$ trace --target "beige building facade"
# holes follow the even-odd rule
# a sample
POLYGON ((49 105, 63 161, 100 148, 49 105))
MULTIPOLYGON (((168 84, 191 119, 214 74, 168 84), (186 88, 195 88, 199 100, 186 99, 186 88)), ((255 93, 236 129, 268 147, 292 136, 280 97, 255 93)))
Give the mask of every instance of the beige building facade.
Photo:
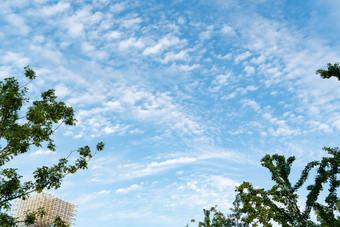
POLYGON ((30 197, 24 200, 20 200, 16 201, 15 207, 13 210, 13 216, 16 217, 19 222, 18 225, 20 227, 25 227, 23 222, 28 212, 36 211, 41 207, 46 213, 42 218, 38 217, 36 223, 32 226, 37 227, 53 227, 53 222, 58 215, 64 222, 65 222, 71 226, 73 226, 75 222, 75 218, 77 210, 77 206, 74 204, 63 200, 51 195, 47 193, 41 193, 39 194, 31 195, 30 197))

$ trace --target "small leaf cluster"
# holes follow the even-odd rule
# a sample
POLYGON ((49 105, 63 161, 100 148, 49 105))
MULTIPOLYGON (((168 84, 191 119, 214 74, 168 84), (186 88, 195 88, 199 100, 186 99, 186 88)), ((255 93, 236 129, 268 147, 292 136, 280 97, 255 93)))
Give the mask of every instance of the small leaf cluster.
POLYGON ((336 77, 340 82, 340 67, 338 62, 333 64, 329 63, 327 65, 327 69, 320 69, 315 72, 320 75, 322 79, 328 79, 332 77, 336 77))
POLYGON ((26 226, 32 225, 36 222, 37 218, 41 218, 46 214, 45 210, 41 207, 40 208, 36 210, 38 211, 30 211, 26 213, 26 217, 25 217, 24 221, 23 221, 26 226))
POLYGON ((53 224, 54 227, 69 227, 69 225, 64 222, 61 218, 60 216, 57 216, 54 221, 53 224))

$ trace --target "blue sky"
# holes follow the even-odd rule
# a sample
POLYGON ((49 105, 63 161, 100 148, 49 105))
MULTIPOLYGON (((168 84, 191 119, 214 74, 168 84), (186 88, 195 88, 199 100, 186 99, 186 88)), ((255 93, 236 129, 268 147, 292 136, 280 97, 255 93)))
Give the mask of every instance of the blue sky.
POLYGON ((4 0, 0 5, 0 77, 16 76, 24 83, 23 67, 29 64, 37 72, 37 78, 30 86, 30 97, 35 99, 43 89, 55 88, 59 99, 74 107, 78 122, 76 127, 61 127, 54 136, 58 152, 52 153, 44 148, 34 148, 10 164, 21 169, 25 179, 29 179, 32 172, 37 166, 53 163, 77 147, 103 141, 107 147, 92 160, 87 170, 66 178, 61 189, 53 193, 78 204, 77 227, 103 226, 184 226, 193 218, 202 219, 202 209, 217 205, 221 211, 228 211, 234 198, 234 187, 244 181, 250 181, 261 188, 271 186, 269 174, 258 162, 266 153, 296 156, 294 180, 306 163, 326 155, 320 148, 339 146, 340 118, 340 83, 336 79, 322 80, 315 74, 315 70, 340 60, 340 2, 336 0, 275 0, 239 1, 235 0, 119 1, 96 0, 90 1, 4 0))

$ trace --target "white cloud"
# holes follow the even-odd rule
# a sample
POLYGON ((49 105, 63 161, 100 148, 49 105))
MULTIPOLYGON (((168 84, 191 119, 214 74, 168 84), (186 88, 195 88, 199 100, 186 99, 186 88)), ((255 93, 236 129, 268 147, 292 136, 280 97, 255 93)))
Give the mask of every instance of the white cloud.
POLYGON ((165 160, 167 161, 157 162, 152 162, 145 167, 135 171, 125 174, 125 177, 139 178, 140 177, 157 174, 162 171, 163 171, 174 168, 180 165, 192 163, 198 160, 196 158, 184 157, 178 157, 180 158, 165 160))
POLYGON ((118 13, 124 10, 125 8, 125 3, 123 2, 119 2, 121 3, 115 3, 117 4, 110 5, 110 10, 115 13, 118 13))
POLYGON ((153 168, 155 168, 167 166, 171 166, 181 164, 185 164, 194 162, 197 160, 194 158, 187 158, 181 157, 177 159, 172 159, 161 162, 153 162, 148 165, 148 167, 153 168))
POLYGON ((142 22, 142 19, 140 18, 135 18, 131 19, 123 20, 122 25, 124 27, 129 27, 133 26, 142 22))
POLYGON ((255 70, 255 68, 249 65, 247 65, 244 67, 244 71, 249 75, 250 75, 254 74, 255 70))
POLYGON ((52 16, 59 13, 63 12, 71 7, 69 3, 59 2, 57 4, 49 6, 43 7, 40 11, 40 13, 46 16, 52 16))
POLYGON ((258 87, 253 85, 250 85, 246 87, 245 90, 248 91, 254 91, 258 90, 258 87))
POLYGON ((46 38, 40 35, 36 35, 38 36, 34 36, 33 41, 35 43, 43 43, 45 39, 46 38))
POLYGON ((92 51, 96 48, 94 46, 87 42, 83 42, 82 44, 82 48, 85 53, 88 52, 92 51))
POLYGON ((320 130, 324 132, 325 133, 330 133, 332 132, 332 128, 327 124, 326 123, 322 123, 318 121, 316 121, 312 120, 308 122, 310 126, 312 131, 320 130))
POLYGON ((136 184, 131 185, 130 187, 126 188, 120 188, 116 190, 116 193, 123 193, 123 194, 127 193, 131 191, 135 191, 141 189, 142 187, 143 186, 136 184))
POLYGON ((237 92, 233 92, 229 94, 221 97, 221 100, 227 100, 235 98, 237 96, 237 92))
POLYGON ((92 26, 96 26, 103 18, 103 13, 97 11, 97 12, 93 13, 92 11, 92 7, 88 5, 76 11, 71 15, 73 16, 67 16, 61 19, 61 26, 67 29, 68 33, 72 38, 83 37, 85 33, 85 28, 92 28, 92 26))
POLYGON ((126 50, 132 47, 139 49, 144 47, 144 44, 142 40, 140 39, 136 40, 136 38, 129 38, 129 39, 121 41, 119 44, 119 50, 122 51, 126 50))
POLYGON ((221 176, 212 176, 210 179, 212 185, 216 185, 214 186, 221 192, 222 192, 229 189, 234 188, 239 185, 240 185, 240 183, 231 179, 221 176))
POLYGON ((297 135, 301 134, 301 130, 297 128, 298 129, 292 129, 292 128, 288 126, 287 122, 284 120, 279 120, 278 118, 274 117, 269 113, 265 113, 264 112, 263 117, 271 123, 271 127, 269 128, 267 134, 265 135, 278 136, 290 136, 297 135))
POLYGON ((70 90, 63 84, 58 84, 55 88, 55 93, 57 97, 61 97, 62 98, 70 94, 70 90))
POLYGON ((104 105, 109 109, 113 111, 117 111, 118 112, 123 110, 123 108, 120 102, 116 100, 117 101, 111 101, 107 102, 106 101, 104 105))
POLYGON ((84 31, 84 27, 83 23, 82 23, 76 19, 72 18, 69 18, 65 23, 69 33, 72 37, 78 37, 83 35, 84 31))
POLYGON ((232 57, 232 53, 230 53, 223 55, 224 56, 220 55, 215 56, 219 59, 230 60, 232 57))
POLYGON ((219 210, 223 209, 222 210, 230 208, 231 201, 228 200, 234 195, 234 187, 241 183, 222 175, 206 174, 196 173, 189 176, 191 177, 184 177, 183 181, 176 183, 173 187, 177 187, 173 189, 172 186, 164 192, 164 196, 170 192, 172 196, 167 199, 163 199, 163 202, 167 204, 172 207, 180 207, 184 206, 189 207, 186 209, 191 209, 194 207, 209 207, 217 205, 219 210))
POLYGON ((222 33, 228 35, 232 36, 236 34, 234 30, 231 26, 227 25, 224 25, 221 30, 222 33))
POLYGON ((339 130, 340 130, 340 119, 336 120, 332 123, 332 126, 339 130))
POLYGON ((50 150, 38 150, 30 154, 30 156, 45 155, 55 154, 57 153, 50 150))
POLYGON ((207 40, 211 38, 213 34, 213 30, 209 29, 211 30, 204 31, 199 34, 199 38, 202 40, 207 40))
POLYGON ((331 133, 332 131, 333 130, 329 127, 330 126, 324 123, 322 124, 320 124, 319 129, 327 133, 331 133))
POLYGON ((73 135, 73 132, 71 131, 67 131, 62 135, 66 136, 70 136, 73 135))
POLYGON ((74 201, 78 204, 76 205, 83 205, 83 204, 87 205, 91 203, 93 204, 94 202, 99 200, 101 197, 101 199, 106 198, 111 194, 111 190, 106 190, 104 189, 99 191, 85 194, 82 194, 74 201))
POLYGON ((33 44, 29 46, 29 49, 32 53, 41 57, 44 57, 44 60, 48 60, 54 63, 60 64, 63 58, 62 53, 57 49, 48 48, 47 46, 33 44))
POLYGON ((161 39, 154 45, 150 47, 147 47, 143 52, 144 55, 149 55, 156 54, 161 52, 165 49, 171 46, 172 46, 176 45, 180 43, 180 40, 176 37, 172 36, 168 36, 161 39))
MULTIPOLYGON (((113 126, 107 126, 103 128, 103 132, 106 134, 111 134, 116 133, 120 135, 124 135, 126 132, 130 127, 130 125, 124 125, 116 124, 113 126)), ((104 125, 101 125, 101 126, 97 126, 97 128, 101 127, 102 126, 104 125)))
POLYGON ((261 108, 259 104, 255 101, 250 99, 243 99, 242 102, 243 107, 247 107, 247 106, 252 108, 255 112, 260 112, 261 108))
POLYGON ((100 137, 101 133, 124 135, 127 133, 140 133, 143 131, 135 131, 127 132, 132 124, 112 123, 111 117, 118 114, 124 116, 123 120, 142 122, 155 125, 164 132, 171 130, 171 133, 193 135, 201 135, 204 131, 204 124, 200 123, 195 117, 185 112, 183 107, 177 103, 168 93, 153 93, 145 89, 134 86, 128 87, 117 84, 111 88, 110 93, 105 93, 105 85, 99 89, 93 89, 93 93, 86 93, 81 96, 75 94, 67 102, 71 104, 77 104, 81 106, 87 103, 98 104, 98 107, 80 110, 78 110, 76 117, 78 121, 78 126, 81 126, 83 130, 89 130, 88 135, 96 135, 100 137))
POLYGON ((29 33, 31 29, 28 25, 26 25, 25 21, 20 15, 16 14, 10 14, 5 17, 8 23, 16 28, 12 30, 14 30, 23 35, 25 35, 29 33))
POLYGON ((275 129, 273 128, 269 128, 268 133, 269 134, 273 136, 291 136, 295 135, 300 134, 300 132, 299 130, 295 130, 290 128, 286 125, 281 125, 283 126, 280 126, 275 129))
POLYGON ((225 74, 217 75, 211 83, 210 88, 209 86, 209 91, 212 92, 217 92, 224 86, 228 85, 228 80, 231 76, 233 74, 229 71, 225 74))
POLYGON ((235 62, 238 63, 241 61, 242 61, 248 58, 252 55, 249 51, 247 51, 245 52, 240 54, 236 56, 235 57, 235 62))
POLYGON ((25 57, 22 56, 22 54, 9 51, 6 54, 6 55, 1 56, 2 60, 3 63, 12 64, 16 65, 17 67, 22 68, 27 65, 29 64, 30 60, 29 58, 25 57))
POLYGON ((194 64, 190 66, 191 65, 179 65, 173 64, 172 67, 177 68, 180 70, 187 72, 191 71, 195 69, 197 69, 201 67, 199 64, 194 64))
POLYGON ((165 64, 171 61, 183 60, 187 60, 189 57, 186 50, 183 50, 177 53, 172 52, 174 51, 168 52, 166 53, 164 59, 161 60, 161 63, 165 64))
POLYGON ((258 56, 260 57, 255 57, 250 60, 251 63, 259 65, 260 64, 264 63, 266 59, 266 57, 262 55, 258 56))
POLYGON ((122 32, 116 31, 111 31, 111 32, 107 34, 107 37, 109 40, 118 39, 120 38, 122 34, 120 33, 122 32))
POLYGON ((68 100, 68 102, 70 105, 81 104, 85 104, 96 103, 104 101, 106 97, 105 96, 104 94, 92 93, 85 93, 81 95, 83 96, 74 96, 68 100))
POLYGON ((174 158, 167 159, 162 161, 154 161, 147 164, 140 164, 136 163, 132 165, 130 164, 126 166, 122 165, 120 171, 124 179, 130 179, 139 178, 152 175, 156 175, 162 172, 170 170, 179 168, 182 166, 188 166, 209 160, 225 160, 232 163, 244 163, 253 164, 253 160, 249 157, 235 152, 226 150, 216 147, 211 147, 204 146, 197 148, 192 156, 186 156, 180 155, 174 158), (133 168, 130 167, 133 166, 133 168))
POLYGON ((139 135, 144 134, 144 131, 140 129, 136 128, 129 131, 129 133, 133 135, 139 135))

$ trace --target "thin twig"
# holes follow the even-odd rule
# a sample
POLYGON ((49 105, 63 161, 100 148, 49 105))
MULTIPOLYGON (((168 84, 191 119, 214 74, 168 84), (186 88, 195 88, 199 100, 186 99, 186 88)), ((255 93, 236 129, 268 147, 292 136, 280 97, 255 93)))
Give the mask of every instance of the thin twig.
POLYGON ((54 133, 64 122, 63 120, 53 131, 52 129, 52 133, 54 133))
POLYGON ((29 80, 29 82, 24 85, 20 86, 19 89, 20 89, 27 86, 29 84, 34 80, 29 80))

